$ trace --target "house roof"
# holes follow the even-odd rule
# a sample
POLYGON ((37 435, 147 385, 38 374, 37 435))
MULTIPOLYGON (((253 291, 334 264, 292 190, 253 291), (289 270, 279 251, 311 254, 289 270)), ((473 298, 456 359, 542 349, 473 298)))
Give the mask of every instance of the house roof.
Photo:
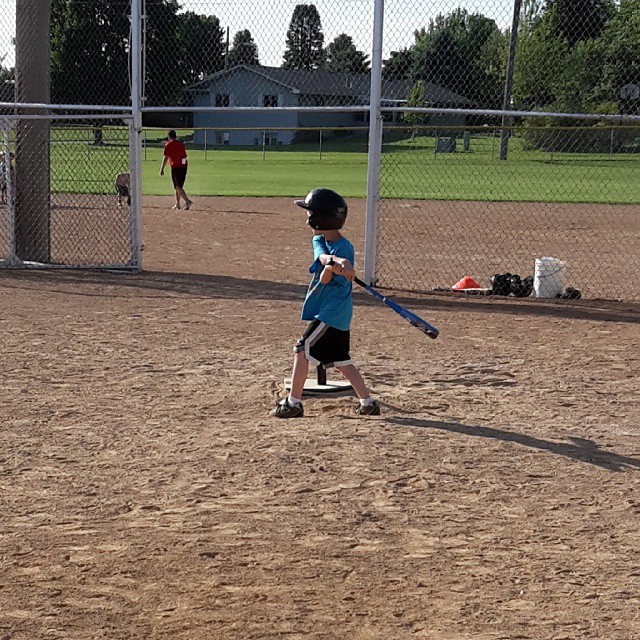
MULTIPOLYGON (((202 90, 215 81, 237 73, 241 68, 261 76, 286 88, 295 93, 310 95, 320 95, 340 97, 351 97, 355 96, 368 97, 370 93, 371 74, 355 74, 317 70, 306 70, 248 65, 239 65, 227 70, 221 71, 206 77, 201 81, 186 88, 187 91, 202 90)), ((453 104, 462 106, 473 105, 470 100, 445 88, 424 81, 424 99, 427 104, 453 104)), ((382 101, 405 101, 415 82, 408 80, 382 80, 382 101)))

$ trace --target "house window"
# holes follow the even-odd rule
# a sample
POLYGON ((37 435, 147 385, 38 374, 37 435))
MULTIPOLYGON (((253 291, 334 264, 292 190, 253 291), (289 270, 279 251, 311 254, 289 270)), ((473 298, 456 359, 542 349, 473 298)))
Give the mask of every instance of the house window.
POLYGON ((278 105, 278 96, 276 95, 264 95, 263 98, 263 107, 277 107, 278 105))
POLYGON ((229 94, 216 94, 215 99, 215 106, 218 107, 229 107, 230 105, 230 98, 229 94))

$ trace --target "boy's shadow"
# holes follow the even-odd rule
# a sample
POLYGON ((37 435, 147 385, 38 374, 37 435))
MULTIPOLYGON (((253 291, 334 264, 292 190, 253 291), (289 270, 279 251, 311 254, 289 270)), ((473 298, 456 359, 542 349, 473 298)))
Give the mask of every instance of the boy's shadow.
POLYGON ((640 468, 640 460, 633 458, 602 450, 598 444, 591 440, 577 437, 570 437, 571 443, 563 443, 550 441, 514 432, 487 427, 465 425, 459 423, 399 417, 390 417, 384 421, 390 424, 414 428, 437 429, 465 435, 501 440, 507 442, 514 442, 520 445, 545 451, 579 461, 589 463, 613 471, 620 471, 630 468, 640 468))

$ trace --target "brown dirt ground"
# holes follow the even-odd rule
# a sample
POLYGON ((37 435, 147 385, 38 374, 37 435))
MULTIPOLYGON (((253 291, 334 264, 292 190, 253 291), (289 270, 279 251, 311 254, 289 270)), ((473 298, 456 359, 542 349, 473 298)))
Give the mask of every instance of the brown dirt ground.
POLYGON ((507 272, 525 277, 534 274, 536 257, 553 256, 565 262, 564 275, 565 285, 579 289, 586 298, 631 300, 640 301, 640 287, 636 276, 640 271, 640 207, 636 205, 623 205, 515 202, 424 201, 384 199, 381 204, 381 218, 377 272, 385 286, 425 291, 438 287, 449 287, 464 275, 471 275, 484 287, 489 287, 492 274, 507 272))
MULTIPOLYGON (((283 199, 200 199, 189 213, 170 211, 170 197, 145 199, 145 273, 0 272, 0 331, 4 363, 0 369, 0 640, 69 639, 259 640, 281 638, 326 640, 634 639, 640 637, 640 314, 637 305, 588 301, 478 300, 399 294, 397 298, 441 328, 441 338, 432 342, 364 293, 357 292, 351 352, 384 408, 381 418, 356 418, 351 397, 308 399, 305 419, 281 422, 267 416, 291 364, 291 346, 304 327, 298 320, 309 259, 309 234, 297 209, 283 199)), ((363 211, 356 205, 347 227, 361 258, 363 211)))

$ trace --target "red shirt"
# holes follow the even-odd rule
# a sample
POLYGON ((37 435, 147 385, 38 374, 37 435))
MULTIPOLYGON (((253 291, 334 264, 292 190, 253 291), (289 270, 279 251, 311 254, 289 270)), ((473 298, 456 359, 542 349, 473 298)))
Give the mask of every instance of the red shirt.
POLYGON ((187 155, 185 147, 183 143, 175 138, 166 142, 164 148, 164 156, 169 158, 170 167, 183 167, 187 165, 187 155))

